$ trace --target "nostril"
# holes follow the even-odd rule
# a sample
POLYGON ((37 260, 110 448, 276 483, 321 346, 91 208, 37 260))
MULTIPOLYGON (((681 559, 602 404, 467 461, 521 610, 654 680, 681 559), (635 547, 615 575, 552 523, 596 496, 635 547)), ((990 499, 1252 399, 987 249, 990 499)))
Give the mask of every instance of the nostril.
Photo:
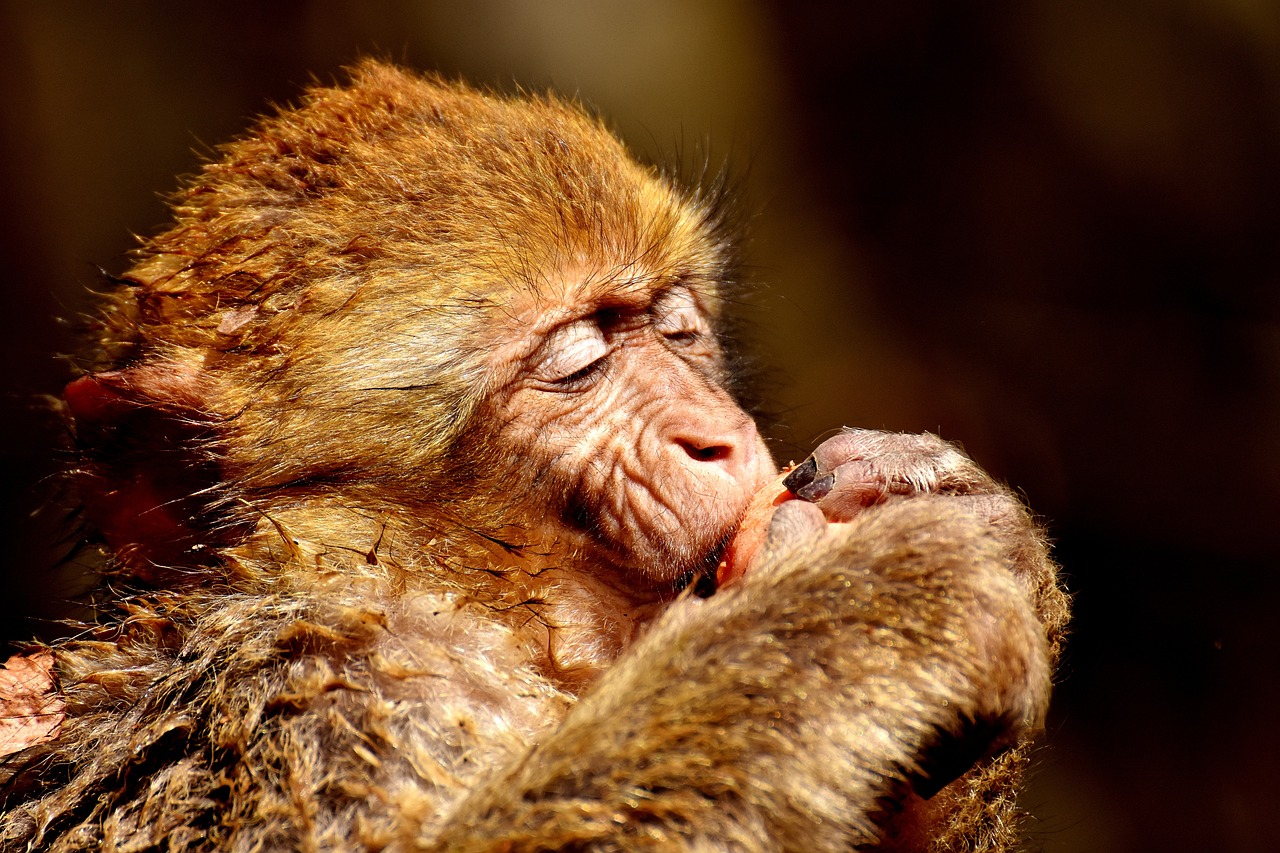
POLYGON ((677 442, 693 460, 707 462, 717 462, 729 459, 734 454, 732 445, 710 443, 704 444, 678 438, 677 442))

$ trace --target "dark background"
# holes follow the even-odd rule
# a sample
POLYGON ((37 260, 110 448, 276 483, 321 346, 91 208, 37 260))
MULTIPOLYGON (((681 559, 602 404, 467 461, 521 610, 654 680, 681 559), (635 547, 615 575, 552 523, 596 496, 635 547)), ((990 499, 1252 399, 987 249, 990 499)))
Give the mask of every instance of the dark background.
POLYGON ((271 102, 287 102, 310 80, 333 81, 341 65, 366 52, 504 88, 553 86, 594 104, 645 158, 736 163, 754 219, 747 255, 761 287, 751 312, 762 358, 778 369, 769 387, 784 462, 839 424, 941 432, 1019 489, 1050 523, 1078 612, 1037 778, 1027 797, 1036 845, 1048 851, 1278 850, 1280 654, 1276 642, 1275 491, 1280 465, 1280 5, 1268 0, 1069 0, 805 3, 333 2, 14 2, 0 4, 0 268, 4 297, 3 521, 9 542, 0 608, 8 639, 47 629, 38 619, 71 585, 47 566, 56 552, 50 521, 26 514, 45 497, 55 437, 32 395, 61 388, 72 339, 54 320, 84 312, 97 265, 121 272, 133 238, 165 223, 162 194, 271 102))

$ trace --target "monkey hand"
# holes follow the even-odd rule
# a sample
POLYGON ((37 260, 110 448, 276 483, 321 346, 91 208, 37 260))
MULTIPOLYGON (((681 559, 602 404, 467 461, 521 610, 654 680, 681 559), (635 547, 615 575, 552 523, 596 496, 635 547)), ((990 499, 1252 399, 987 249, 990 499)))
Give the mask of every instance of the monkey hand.
MULTIPOLYGON (((1058 655, 1067 606, 1039 530, 1021 503, 961 453, 933 436, 842 435, 820 448, 796 477, 789 473, 762 494, 748 519, 756 525, 738 538, 759 540, 745 588, 776 583, 775 575, 825 564, 829 570, 843 575, 843 565, 867 564, 887 581, 918 559, 921 572, 914 580, 925 601, 935 595, 969 604, 946 614, 955 632, 933 637, 930 669, 955 689, 930 710, 928 696, 938 685, 930 677, 919 679, 915 700, 899 710, 912 724, 889 732, 900 738, 929 718, 915 751, 892 762, 912 781, 898 818, 885 828, 890 838, 932 834, 951 806, 979 791, 992 763, 979 760, 1026 741, 1042 728, 1048 702, 1051 668, 1058 655), (858 458, 869 445, 890 450, 882 457, 858 458), (866 562, 864 548, 883 556, 866 562), (945 787, 947 796, 933 798, 945 787)), ((922 662, 911 642, 891 645, 901 657, 892 668, 905 672, 922 662)), ((911 624, 913 605, 890 616, 872 615, 867 627, 911 624)))
POLYGON ((780 475, 754 496, 727 551, 717 579, 721 586, 744 574, 768 539, 770 549, 794 544, 799 534, 794 520, 785 522, 782 530, 769 531, 776 511, 782 504, 797 499, 816 505, 829 523, 847 523, 870 507, 909 497, 930 494, 961 496, 977 514, 989 514, 993 520, 1021 510, 1016 500, 961 451, 932 434, 904 434, 848 428, 820 444, 806 460, 780 475))
POLYGON ((846 428, 817 447, 814 452, 782 480, 782 485, 797 498, 817 504, 830 521, 848 521, 869 507, 900 498, 928 494, 965 496, 975 507, 982 506, 997 515, 1012 497, 958 448, 931 434, 906 434, 846 428))
POLYGON ((1055 659, 1067 616, 1067 602, 1056 582, 1057 574, 1042 531, 1021 501, 1007 488, 996 481, 960 449, 932 434, 907 434, 847 428, 823 443, 780 481, 787 494, 775 501, 781 505, 790 495, 817 505, 829 522, 849 522, 870 508, 929 495, 944 496, 948 504, 986 522, 995 538, 1004 546, 1006 565, 1026 587, 1048 632, 1055 659))
MULTIPOLYGON (((797 523, 802 516, 794 512, 787 520, 773 518, 781 505, 796 499, 815 505, 830 524, 848 523, 872 507, 928 495, 943 496, 991 525, 992 531, 1006 547, 1010 569, 1049 596, 1060 597, 1053 579, 1056 575, 1039 529, 1019 500, 955 446, 931 434, 906 434, 847 428, 819 445, 809 457, 760 491, 748 509, 735 540, 728 549, 719 577, 722 585, 743 574, 756 559, 763 545, 770 549, 793 548, 804 534, 797 523)), ((809 526, 810 535, 822 529, 809 526)))

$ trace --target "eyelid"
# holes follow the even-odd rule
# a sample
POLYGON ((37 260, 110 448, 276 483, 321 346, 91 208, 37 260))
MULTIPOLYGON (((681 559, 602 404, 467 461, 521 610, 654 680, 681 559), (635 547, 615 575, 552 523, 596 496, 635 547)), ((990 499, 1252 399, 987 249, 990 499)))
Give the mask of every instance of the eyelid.
POLYGON ((591 318, 583 318, 556 329, 544 341, 535 360, 533 374, 535 379, 549 383, 559 382, 592 366, 609 354, 611 348, 600 326, 591 318))
POLYGON ((691 290, 685 287, 675 287, 663 294, 655 303, 652 310, 654 328, 661 334, 669 338, 703 335, 711 330, 708 321, 691 290))

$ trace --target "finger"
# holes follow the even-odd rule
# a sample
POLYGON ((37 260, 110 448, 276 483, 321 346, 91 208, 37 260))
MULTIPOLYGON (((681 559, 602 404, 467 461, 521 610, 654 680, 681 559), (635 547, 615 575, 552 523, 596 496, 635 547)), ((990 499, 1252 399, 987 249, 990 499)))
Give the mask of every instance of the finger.
POLYGON ((824 496, 831 486, 831 479, 823 477, 845 462, 867 458, 870 450, 868 446, 875 434, 866 431, 847 429, 821 443, 811 455, 793 469, 783 482, 790 491, 806 500, 817 500, 824 496))
POLYGON ((830 471, 842 464, 851 461, 867 459, 874 455, 877 449, 877 438, 883 434, 868 431, 846 428, 836 435, 822 442, 813 452, 812 457, 815 461, 816 473, 820 475, 830 471))
POLYGON ((812 499, 830 521, 848 521, 868 507, 880 502, 889 494, 894 493, 891 486, 885 482, 882 472, 869 461, 855 460, 840 465, 833 471, 816 480, 812 485, 823 484, 824 488, 816 490, 816 496, 812 499))
POLYGON ((783 555, 806 546, 822 534, 827 526, 827 521, 821 509, 810 503, 799 501, 789 501, 780 505, 774 512, 768 527, 765 541, 758 559, 763 562, 783 555))
POLYGON ((799 494, 800 490, 810 485, 817 474, 817 467, 815 458, 811 455, 793 469, 783 480, 783 485, 794 494, 799 494))
POLYGON ((829 494, 835 483, 835 472, 819 476, 801 488, 794 490, 795 495, 804 501, 811 502, 819 501, 829 494))

